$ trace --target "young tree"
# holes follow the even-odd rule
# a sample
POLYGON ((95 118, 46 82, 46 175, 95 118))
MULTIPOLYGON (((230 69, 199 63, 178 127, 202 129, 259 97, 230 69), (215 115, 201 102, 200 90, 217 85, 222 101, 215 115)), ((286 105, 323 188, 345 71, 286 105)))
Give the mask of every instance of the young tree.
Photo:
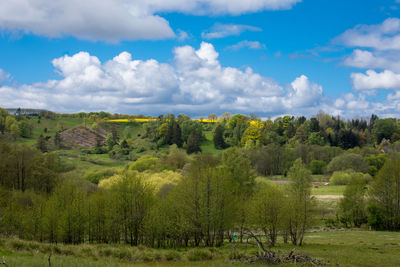
POLYGON ((36 148, 43 152, 46 152, 47 150, 46 140, 42 134, 41 134, 38 139, 36 143, 36 148))
POLYGON ((362 223, 365 223, 367 218, 366 213, 366 202, 365 198, 366 192, 366 181, 364 175, 360 173, 354 173, 352 177, 343 194, 344 198, 340 200, 339 205, 339 217, 342 222, 347 226, 348 224, 360 227, 362 223))
POLYGON ((261 229, 264 233, 266 238, 267 245, 270 247, 275 246, 277 239, 278 233, 280 230, 284 230, 284 224, 286 213, 286 206, 287 200, 283 192, 277 187, 273 185, 269 185, 264 188, 255 194, 252 199, 249 203, 249 212, 250 216, 249 220, 253 226, 257 229, 261 229))
POLYGON ((370 198, 370 204, 368 209, 369 213, 369 222, 375 229, 390 230, 400 230, 400 159, 389 159, 379 172, 371 185, 369 194, 370 198))
POLYGON ((295 161, 293 165, 290 169, 288 173, 288 177, 291 181, 289 188, 289 204, 291 208, 289 212, 288 227, 289 225, 289 232, 293 245, 302 245, 305 232, 312 224, 312 217, 313 199, 311 196, 312 181, 311 172, 305 167, 300 158, 295 161))

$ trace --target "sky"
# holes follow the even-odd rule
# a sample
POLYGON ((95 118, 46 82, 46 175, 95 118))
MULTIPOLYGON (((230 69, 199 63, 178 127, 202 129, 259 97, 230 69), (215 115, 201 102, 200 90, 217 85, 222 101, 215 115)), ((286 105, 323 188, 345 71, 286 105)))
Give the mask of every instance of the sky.
POLYGON ((399 117, 400 105, 400 0, 172 0, 58 0, 0 1, 0 108, 40 108, 65 113, 104 111, 113 113, 155 115, 170 113, 183 113, 193 116, 205 116, 212 113, 220 115, 226 112, 258 115, 262 117, 286 115, 314 115, 321 111, 332 115, 350 118, 367 117, 374 113, 381 117, 399 117))

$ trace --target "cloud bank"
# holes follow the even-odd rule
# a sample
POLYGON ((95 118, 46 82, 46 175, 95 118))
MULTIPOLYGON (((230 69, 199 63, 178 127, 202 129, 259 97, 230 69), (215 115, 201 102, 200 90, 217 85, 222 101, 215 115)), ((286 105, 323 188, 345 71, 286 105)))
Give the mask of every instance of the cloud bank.
POLYGON ((60 75, 60 79, 16 86, 0 86, 0 102, 7 107, 26 107, 43 108, 61 112, 96 111, 102 110, 112 112, 135 114, 141 113, 155 115, 169 112, 176 113, 182 112, 192 115, 202 115, 215 112, 222 113, 227 111, 249 113, 253 112, 262 115, 274 115, 287 113, 298 114, 309 113, 314 114, 319 110, 323 92, 322 86, 310 81, 308 77, 302 75, 289 84, 283 86, 272 78, 266 77, 254 72, 251 68, 241 69, 222 66, 218 59, 218 53, 210 43, 203 42, 197 50, 190 46, 182 46, 174 49, 174 57, 171 64, 162 63, 152 59, 146 60, 136 60, 127 52, 123 52, 107 62, 101 62, 97 57, 85 52, 81 52, 74 55, 57 58, 52 61, 55 71, 60 75))

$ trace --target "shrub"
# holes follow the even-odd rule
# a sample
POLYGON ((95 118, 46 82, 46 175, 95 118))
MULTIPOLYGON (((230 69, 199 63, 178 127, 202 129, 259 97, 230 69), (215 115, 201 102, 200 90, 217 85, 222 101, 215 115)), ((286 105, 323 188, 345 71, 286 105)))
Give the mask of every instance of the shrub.
POLYGON ((346 185, 350 183, 350 181, 356 178, 360 177, 365 180, 366 183, 369 183, 372 179, 372 178, 369 174, 365 174, 357 172, 353 172, 352 170, 348 170, 346 171, 338 171, 333 173, 329 181, 331 184, 338 185, 346 185))
POLYGON ((129 169, 132 170, 136 170, 142 172, 146 170, 150 170, 155 168, 156 167, 159 160, 158 158, 150 156, 151 155, 144 155, 138 159, 131 165, 129 169))
POLYGON ((15 241, 11 242, 11 247, 16 250, 22 250, 26 248, 24 243, 19 241, 15 241))
POLYGON ((87 180, 95 184, 97 184, 102 180, 110 177, 116 174, 117 172, 117 170, 113 169, 106 169, 102 170, 94 171, 86 173, 85 178, 87 180))
POLYGON ((169 261, 179 260, 181 257, 179 253, 175 251, 171 250, 172 251, 168 251, 165 255, 166 260, 169 261))

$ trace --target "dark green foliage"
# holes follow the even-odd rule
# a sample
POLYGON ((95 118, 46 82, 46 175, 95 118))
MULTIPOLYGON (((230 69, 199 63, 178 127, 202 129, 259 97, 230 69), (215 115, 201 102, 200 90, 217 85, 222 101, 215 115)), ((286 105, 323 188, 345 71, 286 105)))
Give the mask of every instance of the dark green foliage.
POLYGON ((372 132, 374 136, 376 139, 377 144, 380 144, 383 139, 385 139, 390 140, 392 136, 397 130, 396 124, 396 120, 391 118, 387 118, 385 119, 378 119, 374 121, 374 124, 372 132))
POLYGON ((40 150, 42 152, 46 152, 47 150, 47 146, 45 137, 41 134, 38 139, 36 144, 36 148, 40 150))
POLYGON ((222 149, 226 148, 226 146, 223 135, 224 135, 224 129, 223 125, 219 124, 218 124, 214 131, 213 136, 214 147, 217 149, 222 149))
POLYGON ((309 167, 313 175, 314 174, 322 174, 326 171, 327 167, 327 165, 324 161, 320 160, 312 160, 309 167))
POLYGON ((186 151, 189 155, 190 154, 198 152, 201 152, 200 143, 201 143, 200 138, 195 132, 192 132, 189 136, 187 143, 186 151))

